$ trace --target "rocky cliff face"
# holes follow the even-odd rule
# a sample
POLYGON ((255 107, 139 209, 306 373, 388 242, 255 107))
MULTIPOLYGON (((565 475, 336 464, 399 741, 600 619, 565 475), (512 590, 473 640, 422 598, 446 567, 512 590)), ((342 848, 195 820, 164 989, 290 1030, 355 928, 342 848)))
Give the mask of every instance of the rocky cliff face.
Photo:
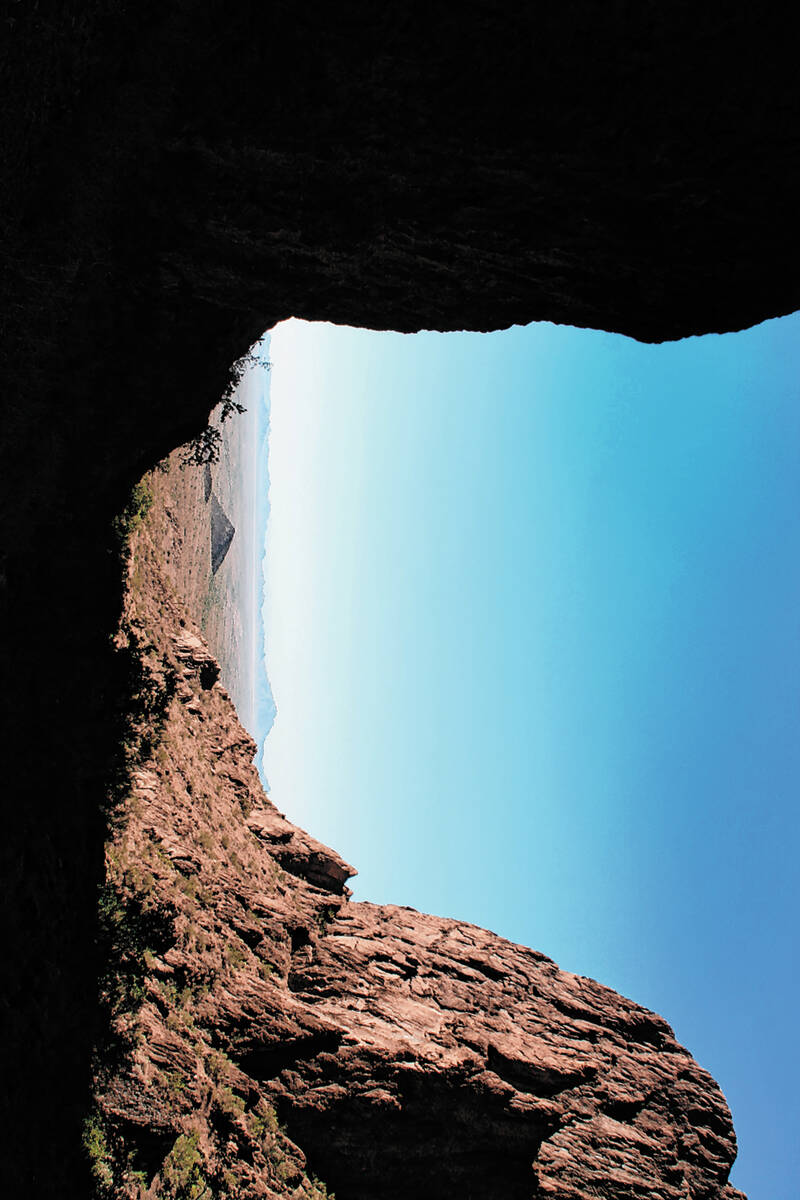
POLYGON ((79 1127, 88 1102, 90 1048, 97 1034, 96 980, 104 965, 92 935, 104 831, 102 805, 119 766, 119 744, 140 697, 135 655, 121 658, 109 646, 122 603, 111 520, 142 471, 201 429, 225 386, 231 364, 268 326, 289 315, 400 329, 492 328, 539 318, 591 325, 652 339, 737 327, 798 307, 798 110, 793 17, 731 5, 722 13, 687 3, 491 5, 477 0, 441 5, 344 3, 125 4, 120 0, 40 0, 6 6, 0 42, 0 206, 3 406, 0 454, 0 619, 4 689, 0 699, 5 764, 3 944, 13 969, 7 996, 1 1123, 14 1149, 0 1164, 8 1194, 80 1194, 79 1127))
POLYGON ((341 1200, 461 1197, 578 1200, 590 1197, 732 1200, 741 1195, 726 1183, 737 1146, 727 1106, 715 1083, 676 1042, 666 1021, 592 981, 563 972, 545 956, 463 923, 350 900, 346 884, 354 868, 283 817, 264 794, 252 763, 255 747, 239 723, 215 661, 163 566, 164 516, 153 508, 136 531, 118 652, 136 655, 142 716, 129 729, 127 766, 113 805, 101 907, 107 962, 101 995, 108 1027, 98 1043, 88 1144, 99 1192, 129 1197, 282 1196, 320 1200, 331 1187, 341 1200))

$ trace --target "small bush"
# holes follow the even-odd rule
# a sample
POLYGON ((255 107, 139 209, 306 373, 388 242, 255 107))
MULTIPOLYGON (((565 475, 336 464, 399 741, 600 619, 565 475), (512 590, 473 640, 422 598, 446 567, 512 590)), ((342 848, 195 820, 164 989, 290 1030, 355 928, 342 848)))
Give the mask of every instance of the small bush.
POLYGON ((186 1081, 182 1074, 178 1071, 171 1071, 166 1074, 165 1078, 169 1090, 178 1095, 184 1093, 186 1089, 186 1081))
POLYGON ((249 1131, 254 1140, 262 1143, 268 1136, 273 1137, 278 1133, 279 1125, 275 1111, 263 1101, 260 1101, 258 1109, 250 1113, 248 1119, 249 1131))
POLYGON ((198 1143, 199 1139, 196 1131, 178 1137, 165 1161, 161 1171, 161 1176, 164 1187, 163 1194, 173 1200, 210 1200, 211 1195, 203 1171, 203 1161, 198 1143))
POLYGON ((218 1105, 221 1111, 234 1120, 243 1114, 245 1110, 245 1101, 227 1086, 223 1086, 219 1088, 216 1098, 218 1105))
POLYGON ((114 1015, 136 1010, 144 999, 147 962, 155 953, 162 953, 174 940, 171 917, 168 913, 144 907, 140 897, 123 895, 111 884, 107 883, 99 889, 98 904, 98 938, 105 966, 105 970, 101 980, 101 996, 114 1015))
MULTIPOLYGON (((221 402, 219 417, 220 426, 235 413, 241 414, 246 411, 243 405, 235 399, 236 390, 248 369, 255 366, 260 366, 267 370, 271 369, 271 363, 251 350, 233 364, 227 386, 221 402)), ((181 466, 206 465, 218 462, 220 454, 222 439, 221 428, 210 422, 204 430, 183 447, 181 459, 181 466)))
POLYGON ((226 960, 232 968, 237 968, 242 966, 247 960, 247 955, 243 948, 237 943, 231 943, 226 946, 225 953, 226 960))
POLYGON ((84 1121, 82 1141, 84 1150, 88 1159, 93 1180, 100 1195, 108 1194, 114 1183, 113 1162, 103 1124, 98 1114, 94 1113, 84 1121))
POLYGON ((320 1180, 312 1175, 310 1179, 311 1188, 308 1194, 308 1200, 335 1200, 335 1194, 328 1192, 325 1184, 320 1180))
POLYGON ((327 906, 318 911, 316 915, 316 920, 321 933, 324 934, 331 923, 335 920, 338 911, 336 907, 331 906, 327 906))
POLYGON ((153 496, 149 485, 146 480, 142 480, 132 489, 124 510, 112 521, 112 527, 120 545, 121 550, 126 550, 133 534, 140 525, 149 511, 153 501, 153 496))

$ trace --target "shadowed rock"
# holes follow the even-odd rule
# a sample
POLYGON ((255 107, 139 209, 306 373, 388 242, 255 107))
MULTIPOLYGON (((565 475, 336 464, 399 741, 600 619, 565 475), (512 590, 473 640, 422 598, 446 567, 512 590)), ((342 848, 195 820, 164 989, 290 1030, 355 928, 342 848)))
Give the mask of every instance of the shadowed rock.
POLYGON ((225 558, 235 535, 235 528, 220 504, 215 494, 212 492, 210 505, 211 511, 210 522, 211 568, 212 575, 216 574, 225 558))

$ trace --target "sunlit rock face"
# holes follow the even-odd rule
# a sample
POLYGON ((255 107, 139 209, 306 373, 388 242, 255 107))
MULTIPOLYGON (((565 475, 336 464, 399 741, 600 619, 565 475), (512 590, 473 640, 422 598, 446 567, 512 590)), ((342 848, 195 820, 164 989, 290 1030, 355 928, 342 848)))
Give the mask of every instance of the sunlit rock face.
POLYGON ((268 1084, 290 1131, 339 1194, 364 1200, 473 1195, 500 1200, 544 1195, 562 1200, 599 1195, 621 1200, 634 1196, 735 1198, 741 1194, 726 1185, 736 1138, 719 1088, 677 1043, 665 1021, 592 981, 560 971, 550 959, 467 924, 422 915, 412 910, 361 903, 342 907, 320 940, 295 962, 288 982, 296 1000, 310 1004, 315 1019, 336 1038, 309 1052, 299 1044, 290 1064, 268 1084))
MULTIPOLYGON (((546 957, 464 922, 427 916, 408 908, 351 902, 347 882, 354 868, 279 813, 264 794, 252 763, 254 745, 239 723, 207 645, 193 621, 180 576, 165 568, 160 548, 173 523, 159 507, 161 495, 176 496, 161 476, 153 479, 154 507, 137 533, 119 640, 141 654, 142 691, 159 717, 137 748, 106 850, 105 910, 115 917, 101 996, 110 1027, 94 1069, 94 1128, 103 1132, 94 1168, 111 1178, 117 1195, 138 1199, 142 1177, 153 1196, 173 1196, 175 1179, 216 1195, 325 1200, 320 1178, 342 1200, 461 1200, 589 1199, 734 1200, 742 1195, 726 1183, 737 1146, 726 1102, 712 1079, 676 1041, 667 1021, 591 980, 562 971, 546 957)), ((194 523, 207 527, 211 516, 200 506, 194 523)))
POLYGON ((92 936, 102 836, 101 812, 133 683, 109 646, 122 598, 110 520, 141 471, 201 428, 226 384, 230 364, 266 327, 289 315, 400 329, 492 328, 539 318, 601 327, 652 340, 737 327, 797 308, 798 114, 793 28, 754 7, 711 13, 688 4, 543 5, 318 3, 137 5, 101 0, 95 4, 16 4, 2 42, 3 272, 2 604, 4 737, 19 781, 8 787, 3 845, 8 959, 13 964, 3 1126, 14 1150, 4 1162, 10 1195, 79 1192, 78 1131, 87 1096, 99 955, 92 936))

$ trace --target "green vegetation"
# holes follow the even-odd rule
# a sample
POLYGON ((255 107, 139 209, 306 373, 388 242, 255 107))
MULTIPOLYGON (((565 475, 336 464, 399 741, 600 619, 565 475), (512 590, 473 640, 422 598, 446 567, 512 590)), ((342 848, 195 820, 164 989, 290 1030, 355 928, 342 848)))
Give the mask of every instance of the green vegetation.
POLYGON ((212 1195, 203 1171, 203 1159, 199 1147, 199 1137, 196 1131, 178 1137, 165 1161, 161 1171, 162 1185, 162 1196, 175 1200, 210 1200, 212 1195))
POLYGON ((225 957, 229 965, 233 968, 242 967, 247 960, 247 955, 241 944, 237 942, 230 942, 225 949, 225 957))
POLYGON ((165 1079, 168 1089, 177 1095, 183 1094, 186 1089, 186 1081, 181 1071, 171 1071, 166 1073, 165 1079))
POLYGON ((227 1197, 228 1196, 233 1197, 238 1195, 238 1181, 236 1175, 228 1169, 223 1171, 222 1181, 225 1190, 222 1194, 227 1197))
POLYGON ((105 969, 101 981, 101 996, 113 1017, 137 1009, 145 997, 145 981, 148 959, 155 953, 162 953, 173 941, 172 921, 168 914, 145 906, 139 897, 124 895, 113 883, 105 883, 100 890, 98 900, 98 937, 105 969))
MULTIPOLYGON (((324 1184, 303 1174, 302 1160, 263 1097, 251 1109, 239 1069, 224 1053, 210 1049, 197 999, 208 993, 220 968, 202 964, 165 979, 162 955, 177 941, 203 952, 216 944, 201 923, 206 918, 197 906, 208 906, 214 898, 199 876, 183 873, 156 839, 140 847, 128 823, 136 812, 146 821, 151 795, 138 772, 143 770, 167 796, 178 781, 166 724, 178 680, 172 666, 134 615, 129 615, 117 636, 118 753, 104 814, 107 822, 106 881, 98 893, 98 958, 104 969, 100 985, 105 1023, 95 1050, 95 1108, 84 1124, 83 1143, 93 1179, 95 1200, 152 1195, 161 1200, 240 1200, 247 1193, 250 1168, 264 1172, 275 1194, 330 1200, 324 1184), (191 1068, 153 1071, 149 1077, 153 1103, 161 1107, 173 1130, 165 1146, 151 1143, 114 1116, 113 1104, 106 1111, 105 1089, 119 1067, 128 1068, 146 1036, 147 1022, 135 1014, 145 1000, 156 1005, 162 1020, 205 1065, 208 1078, 191 1068), (188 1114, 201 1103, 207 1107, 193 1119, 188 1114), (190 1120, 195 1128, 176 1128, 176 1123, 190 1120), (237 1165, 237 1154, 249 1165, 243 1172, 237 1165)), ((114 526, 123 560, 154 499, 145 480, 135 488, 114 526)), ((229 851, 232 865, 245 872, 248 856, 230 832, 207 826, 193 830, 196 843, 207 856, 229 851)), ((244 941, 231 936, 222 954, 228 972, 251 964, 267 979, 278 969, 253 957, 244 941)), ((136 566, 150 550, 148 538, 137 540, 128 586, 134 588, 136 566)), ((318 914, 321 930, 336 914, 333 905, 318 914)), ((247 909, 248 926, 261 923, 257 912, 247 909)), ((249 797, 239 801, 245 814, 250 808, 249 797)), ((209 616, 216 594, 208 592, 209 616)), ((276 878, 283 874, 275 863, 276 878)))
POLYGON ((206 1054, 205 1062, 206 1070, 210 1077, 218 1082, 228 1077, 229 1073, 235 1070, 235 1066, 225 1052, 221 1050, 211 1049, 206 1054))
POLYGON ((308 1200, 335 1200, 335 1194, 328 1192, 325 1184, 315 1176, 310 1176, 311 1189, 308 1194, 308 1200))
POLYGON ((84 1120, 82 1141, 84 1150, 88 1159, 96 1192, 101 1196, 109 1193, 114 1181, 113 1160, 109 1148, 105 1127, 98 1113, 95 1112, 84 1120))
POLYGON ((221 1086, 217 1092, 215 1098, 221 1111, 234 1120, 244 1114, 246 1105, 244 1100, 238 1095, 228 1086, 221 1086))
POLYGON ((325 933, 328 926, 335 920, 338 910, 335 906, 326 906, 317 912, 316 916, 316 920, 321 933, 325 933))
POLYGON ((113 521, 112 526, 119 543, 121 552, 125 553, 129 546, 132 535, 140 525, 149 511, 153 501, 153 496, 148 481, 144 478, 134 486, 124 509, 113 521))
POLYGON ((195 842, 208 852, 212 852, 214 845, 214 839, 210 832, 204 829, 200 829, 195 834, 195 842))
POLYGON ((127 637, 127 644, 117 650, 117 669, 120 700, 116 718, 118 752, 109 786, 104 815, 111 831, 122 831, 132 802, 131 772, 155 752, 161 741, 167 712, 176 689, 176 675, 171 665, 162 663, 153 646, 127 625, 122 631, 127 637))
POLYGON ((279 1127, 277 1117, 273 1109, 261 1100, 258 1108, 249 1114, 248 1121, 249 1132, 255 1141, 262 1142, 269 1136, 273 1137, 278 1133, 279 1127))
POLYGON ((203 431, 185 445, 182 452, 181 465, 185 466, 213 464, 219 461, 222 441, 221 425, 234 413, 241 414, 246 411, 243 405, 235 399, 235 393, 247 370, 257 365, 268 370, 272 367, 269 361, 250 350, 232 365, 229 380, 221 402, 219 416, 219 426, 210 422, 203 431))
POLYGON ((92 1195, 99 1200, 110 1200, 120 1194, 120 1184, 134 1184, 140 1196, 144 1194, 148 1182, 146 1172, 136 1168, 135 1155, 125 1149, 118 1132, 107 1123, 96 1108, 83 1123, 82 1141, 84 1152, 88 1160, 93 1184, 92 1195))
MULTIPOLYGON (((128 861, 122 843, 109 841, 107 879, 98 892, 97 940, 104 972, 100 982, 102 998, 112 1017, 138 1009, 145 995, 144 981, 153 955, 162 953, 175 940, 170 916, 158 907, 154 873, 128 861)), ((117 653, 122 699, 118 716, 118 754, 104 809, 109 835, 122 833, 135 803, 132 790, 133 770, 147 759, 161 739, 167 710, 175 689, 175 674, 169 668, 159 673, 151 662, 154 648, 129 629, 127 646, 117 653)), ((130 510, 141 513, 150 500, 149 492, 140 494, 130 510)))
POLYGON ((178 870, 176 873, 179 881, 178 885, 182 893, 190 899, 197 899, 200 889, 200 885, 195 875, 187 876, 178 870))

